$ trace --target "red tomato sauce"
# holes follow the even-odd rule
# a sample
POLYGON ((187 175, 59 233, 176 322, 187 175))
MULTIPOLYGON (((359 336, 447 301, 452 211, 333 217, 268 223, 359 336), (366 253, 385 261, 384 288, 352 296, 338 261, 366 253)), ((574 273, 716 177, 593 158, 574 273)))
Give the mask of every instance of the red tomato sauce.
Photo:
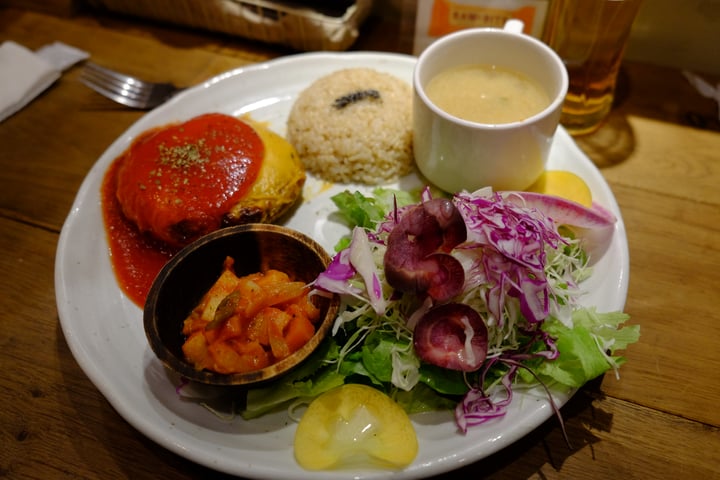
MULTIPOLYGON (((103 215, 113 268, 120 287, 133 302, 142 307, 154 279, 164 265, 183 246, 158 239, 144 230, 163 228, 185 218, 200 218, 206 234, 222 226, 222 217, 248 189, 258 175, 264 153, 264 145, 253 128, 234 117, 220 114, 205 114, 183 123, 152 129, 139 136, 125 152, 113 161, 104 178, 101 193, 103 215), (149 192, 163 197, 154 201, 159 205, 151 219, 153 225, 145 225, 143 219, 129 220, 118 197, 118 179, 123 168, 125 178, 136 178, 135 190, 139 197, 149 193, 148 185, 159 171, 158 167, 166 167, 161 178, 163 188, 149 192), (179 154, 189 151, 196 152, 198 144, 204 149, 203 160, 186 165, 188 158, 179 154)), ((130 208, 143 210, 143 201, 134 199, 130 208)), ((126 191, 124 198, 131 198, 130 192, 126 191)))

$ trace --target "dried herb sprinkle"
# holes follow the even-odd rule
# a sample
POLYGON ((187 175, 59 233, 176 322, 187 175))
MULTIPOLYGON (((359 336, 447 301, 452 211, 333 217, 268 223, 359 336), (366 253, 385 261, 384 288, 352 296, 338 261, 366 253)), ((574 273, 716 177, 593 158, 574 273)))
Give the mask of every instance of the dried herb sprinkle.
POLYGON ((205 142, 203 138, 194 143, 187 143, 168 147, 164 144, 159 144, 159 164, 179 169, 202 165, 209 162, 209 153, 205 147, 205 142))

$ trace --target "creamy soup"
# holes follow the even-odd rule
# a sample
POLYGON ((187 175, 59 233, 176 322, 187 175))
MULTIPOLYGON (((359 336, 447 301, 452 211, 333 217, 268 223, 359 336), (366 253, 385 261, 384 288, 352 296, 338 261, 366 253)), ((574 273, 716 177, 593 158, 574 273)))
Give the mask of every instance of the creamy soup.
POLYGON ((518 72, 491 65, 470 64, 459 66, 443 71, 431 79, 425 89, 428 97, 434 104, 449 114, 469 121, 488 124, 510 123, 523 120, 540 112, 548 106, 550 102, 548 95, 538 83, 518 72))

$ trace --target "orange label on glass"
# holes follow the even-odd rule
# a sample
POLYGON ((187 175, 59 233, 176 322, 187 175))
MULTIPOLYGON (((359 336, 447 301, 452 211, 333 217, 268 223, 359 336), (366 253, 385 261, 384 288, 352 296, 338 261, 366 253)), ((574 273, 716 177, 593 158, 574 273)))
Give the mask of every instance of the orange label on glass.
POLYGON ((523 31, 527 34, 531 33, 537 11, 536 7, 528 6, 513 10, 506 10, 489 8, 477 5, 458 4, 447 0, 435 0, 433 4, 430 23, 428 29, 428 35, 436 37, 466 28, 479 27, 489 27, 502 28, 508 19, 517 19, 523 21, 524 25, 523 31))

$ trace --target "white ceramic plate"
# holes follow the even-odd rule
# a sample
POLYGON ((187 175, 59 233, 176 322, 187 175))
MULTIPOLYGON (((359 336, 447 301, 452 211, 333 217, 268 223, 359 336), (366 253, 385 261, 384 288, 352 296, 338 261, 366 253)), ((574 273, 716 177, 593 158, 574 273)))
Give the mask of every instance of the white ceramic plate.
MULTIPOLYGON (((508 414, 501 421, 471 429, 467 435, 459 434, 449 412, 413 417, 421 448, 415 461, 401 473, 378 470, 358 471, 306 472, 294 461, 292 445, 295 427, 283 412, 247 422, 239 418, 224 421, 195 403, 180 400, 159 361, 153 356, 144 334, 141 310, 120 291, 111 267, 101 213, 100 192, 102 179, 110 163, 145 129, 215 110, 236 115, 249 113, 257 120, 267 121, 274 130, 284 135, 286 115, 299 92, 320 76, 345 67, 372 67, 411 82, 415 58, 402 55, 371 53, 312 53, 293 56, 228 72, 187 91, 141 118, 111 145, 91 169, 81 187, 61 233, 56 258, 56 288, 59 317, 67 341, 79 365, 121 416, 146 436, 175 453, 216 470, 251 478, 304 479, 383 478, 404 479, 424 477, 448 471, 488 456, 529 433, 552 415, 550 405, 540 390, 517 394, 508 414)), ((574 171, 587 181, 596 201, 614 213, 618 220, 612 244, 586 285, 589 292, 582 302, 606 312, 623 309, 628 286, 628 250, 624 226, 615 200, 604 178, 563 129, 559 129, 553 145, 549 167, 574 171)), ((329 252, 346 229, 333 219, 330 196, 346 187, 327 185, 310 178, 305 191, 305 201, 286 224, 317 239, 329 252)), ((557 402, 563 405, 569 396, 557 393, 557 402)), ((412 175, 399 184, 419 182, 412 175)))

